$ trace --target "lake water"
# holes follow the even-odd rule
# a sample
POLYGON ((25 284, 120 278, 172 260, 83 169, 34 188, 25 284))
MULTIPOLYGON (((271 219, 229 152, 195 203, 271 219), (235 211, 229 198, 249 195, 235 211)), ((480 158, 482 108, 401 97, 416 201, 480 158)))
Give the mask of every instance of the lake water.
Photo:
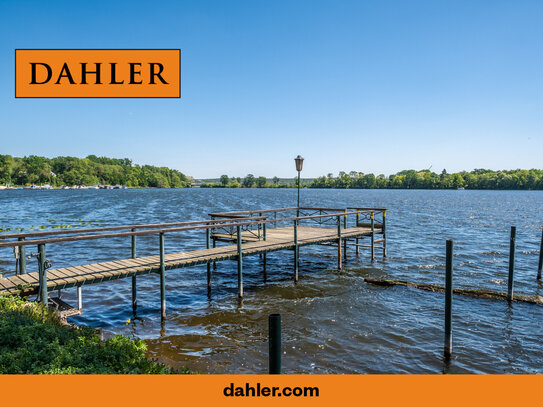
MULTIPOLYGON (((543 191, 311 190, 302 190, 303 206, 340 207, 355 206, 387 208, 388 257, 383 259, 379 250, 373 264, 366 248, 357 259, 350 247, 343 272, 336 273, 337 249, 323 245, 300 248, 300 283, 295 286, 292 281, 292 251, 281 251, 268 254, 268 281, 263 282, 261 262, 257 255, 244 260, 245 299, 240 304, 237 299, 236 261, 220 262, 213 276, 212 300, 207 297, 205 266, 167 271, 167 320, 161 325, 158 275, 138 277, 138 319, 127 322, 132 316, 130 279, 83 287, 84 315, 72 318, 73 322, 102 328, 107 331, 146 339, 150 355, 174 367, 186 367, 204 373, 267 373, 267 314, 281 312, 283 321, 283 371, 292 373, 543 373, 543 306, 453 296, 453 358, 447 366, 442 362, 444 295, 403 287, 381 288, 364 283, 363 277, 383 277, 444 285, 445 238, 455 239, 455 286, 506 291, 510 225, 517 225, 515 293, 543 295, 542 286, 536 279, 543 212, 543 191)), ((210 212, 295 206, 295 189, 182 189, 178 190, 110 190, 0 191, 0 227, 13 230, 65 225, 85 227, 207 219, 210 212)), ((47 252, 54 268, 130 257, 130 238, 47 245, 47 252)), ((166 252, 205 248, 205 232, 199 231, 176 235, 166 235, 166 252)), ((138 255, 158 255, 158 237, 138 238, 138 255)), ((12 249, 1 249, 0 271, 8 274, 14 267, 12 249)), ((66 300, 76 305, 74 288, 62 293, 66 300)), ((27 264, 30 272, 38 269, 34 258, 27 264)))

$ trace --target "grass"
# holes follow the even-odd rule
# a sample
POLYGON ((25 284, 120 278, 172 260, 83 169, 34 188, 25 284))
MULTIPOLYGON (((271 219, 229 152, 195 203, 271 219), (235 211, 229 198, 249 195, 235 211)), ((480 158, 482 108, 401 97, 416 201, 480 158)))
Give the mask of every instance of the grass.
POLYGON ((102 342, 95 329, 85 327, 77 328, 63 325, 57 313, 37 303, 28 302, 18 296, 4 295, 0 297, 0 374, 157 374, 192 373, 187 370, 179 372, 150 360, 145 356, 147 348, 144 341, 117 335, 102 342))

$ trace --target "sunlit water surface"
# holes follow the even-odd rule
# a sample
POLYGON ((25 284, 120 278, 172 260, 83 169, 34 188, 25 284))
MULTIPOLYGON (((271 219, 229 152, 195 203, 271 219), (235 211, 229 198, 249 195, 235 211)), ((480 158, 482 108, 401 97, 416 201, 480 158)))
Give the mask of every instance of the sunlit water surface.
MULTIPOLYGON (((159 280, 155 274, 138 277, 138 319, 132 318, 130 278, 83 288, 84 315, 70 319, 76 323, 103 328, 108 334, 119 333, 147 340, 150 355, 173 367, 186 367, 204 373, 267 373, 267 315, 281 312, 283 323, 283 370, 287 373, 543 373, 543 306, 487 300, 455 296, 453 305, 454 355, 449 365, 442 362, 444 295, 402 287, 384 288, 365 284, 363 277, 383 277, 438 284, 444 283, 445 238, 455 239, 455 286, 506 291, 510 225, 517 225, 516 293, 543 295, 536 277, 542 221, 543 192, 537 191, 302 190, 302 203, 306 206, 337 207, 358 206, 387 208, 388 257, 384 260, 379 252, 373 265, 365 248, 358 259, 349 247, 343 273, 335 271, 337 250, 326 245, 301 248, 299 285, 292 284, 292 251, 275 252, 268 255, 267 281, 263 282, 262 265, 258 255, 244 260, 245 298, 241 304, 237 299, 236 262, 221 262, 213 276, 212 299, 207 296, 205 266, 167 271, 167 320, 161 325, 159 312, 159 280)), ((85 227, 207 219, 209 212, 294 206, 296 190, 270 189, 183 189, 179 190, 114 190, 0 191, 0 226, 11 231, 58 227, 85 227)), ((51 245, 46 248, 55 268, 130 257, 130 239, 108 239, 51 245)), ((166 235, 166 252, 205 248, 205 232, 166 235)), ((138 256, 159 254, 157 236, 138 238, 138 256)), ((14 268, 12 249, 0 250, 1 270, 7 277, 14 268)), ((64 299, 75 304, 75 288, 63 292, 64 299)), ((29 271, 35 271, 37 263, 33 258, 28 265, 29 271)))

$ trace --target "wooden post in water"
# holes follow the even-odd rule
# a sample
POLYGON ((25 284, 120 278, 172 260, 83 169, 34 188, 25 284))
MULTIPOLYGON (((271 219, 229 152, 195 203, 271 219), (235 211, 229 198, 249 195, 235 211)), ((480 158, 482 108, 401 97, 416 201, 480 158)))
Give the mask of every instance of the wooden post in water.
POLYGON ((382 215, 382 224, 383 244, 383 258, 385 258, 387 257, 387 253, 386 242, 387 244, 386 235, 386 210, 383 210, 382 215))
MULTIPOLYGON (((26 246, 22 245, 23 246, 19 246, 19 274, 25 274, 27 273, 26 252, 26 246)), ((24 241, 25 239, 26 238, 22 237, 17 240, 21 241, 24 241)))
POLYGON ((510 240, 509 265, 508 282, 508 291, 507 298, 510 303, 513 298, 514 273, 515 250, 516 232, 516 227, 512 225, 511 229, 510 240))
POLYGON ((39 274, 40 296, 40 302, 45 306, 47 306, 48 300, 47 276, 47 272, 45 266, 46 257, 45 244, 38 244, 38 258, 39 274))
POLYGON ((444 356, 445 360, 449 360, 452 354, 452 299, 453 289, 452 285, 453 269, 453 241, 449 238, 446 242, 446 273, 445 296, 445 329, 444 352, 444 356))
MULTIPOLYGON (((263 272, 264 282, 266 282, 267 278, 267 254, 265 251, 263 254, 263 272)), ((263 240, 266 241, 267 239, 267 223, 263 223, 263 240)))
MULTIPOLYGON (((211 264, 208 260, 207 265, 207 287, 208 295, 212 294, 211 293, 211 264)), ((209 229, 206 229, 206 249, 210 249, 211 243, 211 229, 207 228, 209 229)))
POLYGON ((375 241, 374 234, 375 236, 374 229, 374 224, 375 218, 373 210, 371 213, 371 261, 374 262, 375 260, 375 248, 374 241, 375 241))
MULTIPOLYGON (((347 239, 344 239, 344 244, 343 255, 345 259, 347 256, 347 239)), ((347 215, 344 215, 343 226, 344 229, 347 229, 347 215)), ((347 213, 347 209, 345 209, 344 212, 347 213)))
POLYGON ((161 308, 161 318, 164 320, 166 317, 166 298, 165 275, 165 265, 164 252, 165 254, 164 245, 164 234, 162 231, 159 235, 160 265, 160 286, 161 308))
MULTIPOLYGON (((356 237, 355 242, 355 246, 356 256, 359 257, 359 239, 360 238, 356 237)), ((357 210, 356 215, 356 227, 358 227, 359 223, 359 210, 357 210)))
POLYGON ((238 261, 237 265, 238 277, 238 296, 239 298, 243 298, 243 278, 242 271, 243 273, 242 246, 242 239, 241 226, 236 226, 237 230, 237 241, 238 261))
POLYGON ((338 271, 342 271, 342 247, 341 228, 341 216, 337 216, 337 223, 338 243, 338 271))
POLYGON ((297 283, 299 278, 298 273, 299 259, 299 255, 298 234, 298 220, 294 220, 294 242, 295 246, 294 255, 294 282, 297 283))
POLYGON ((541 243, 540 247, 539 256, 538 268, 537 279, 540 280, 541 280, 542 275, 543 263, 543 229, 542 232, 541 243))
MULTIPOLYGON (((212 238, 212 247, 215 248, 216 248, 216 239, 214 238, 212 238)), ((215 261, 213 261, 213 270, 216 270, 217 268, 217 262, 215 261)), ((213 216, 211 216, 211 220, 215 220, 215 217, 213 216)))
POLYGON ((281 374, 282 355, 281 350, 281 314, 270 314, 269 317, 269 374, 281 374))
POLYGON ((82 309, 82 290, 81 285, 78 285, 77 288, 77 293, 78 305, 78 309, 81 313, 82 309))
MULTIPOLYGON (((132 305, 134 317, 136 315, 137 307, 137 282, 136 275, 132 275, 132 305)), ((132 236, 131 237, 131 259, 135 259, 137 254, 136 251, 136 236, 134 235, 132 236)), ((135 231, 134 227, 130 230, 135 233, 135 231)))

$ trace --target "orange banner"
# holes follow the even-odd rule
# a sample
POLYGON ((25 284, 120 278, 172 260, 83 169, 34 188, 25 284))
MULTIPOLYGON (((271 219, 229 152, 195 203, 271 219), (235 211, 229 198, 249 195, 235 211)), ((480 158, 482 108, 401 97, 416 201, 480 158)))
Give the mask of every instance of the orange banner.
POLYGON ((253 375, 182 375, 178 376, 0 376, 0 383, 2 387, 2 405, 11 406, 32 400, 37 402, 44 398, 58 406, 131 406, 206 406, 210 405, 223 406, 287 405, 336 406, 485 406, 538 405, 543 381, 543 376, 510 375, 506 376, 442 375, 281 375, 275 376, 253 375))
POLYGON ((51 50, 35 50, 21 49, 15 51, 15 97, 20 98, 180 98, 180 49, 151 50, 114 49, 70 50, 65 49, 51 50))

